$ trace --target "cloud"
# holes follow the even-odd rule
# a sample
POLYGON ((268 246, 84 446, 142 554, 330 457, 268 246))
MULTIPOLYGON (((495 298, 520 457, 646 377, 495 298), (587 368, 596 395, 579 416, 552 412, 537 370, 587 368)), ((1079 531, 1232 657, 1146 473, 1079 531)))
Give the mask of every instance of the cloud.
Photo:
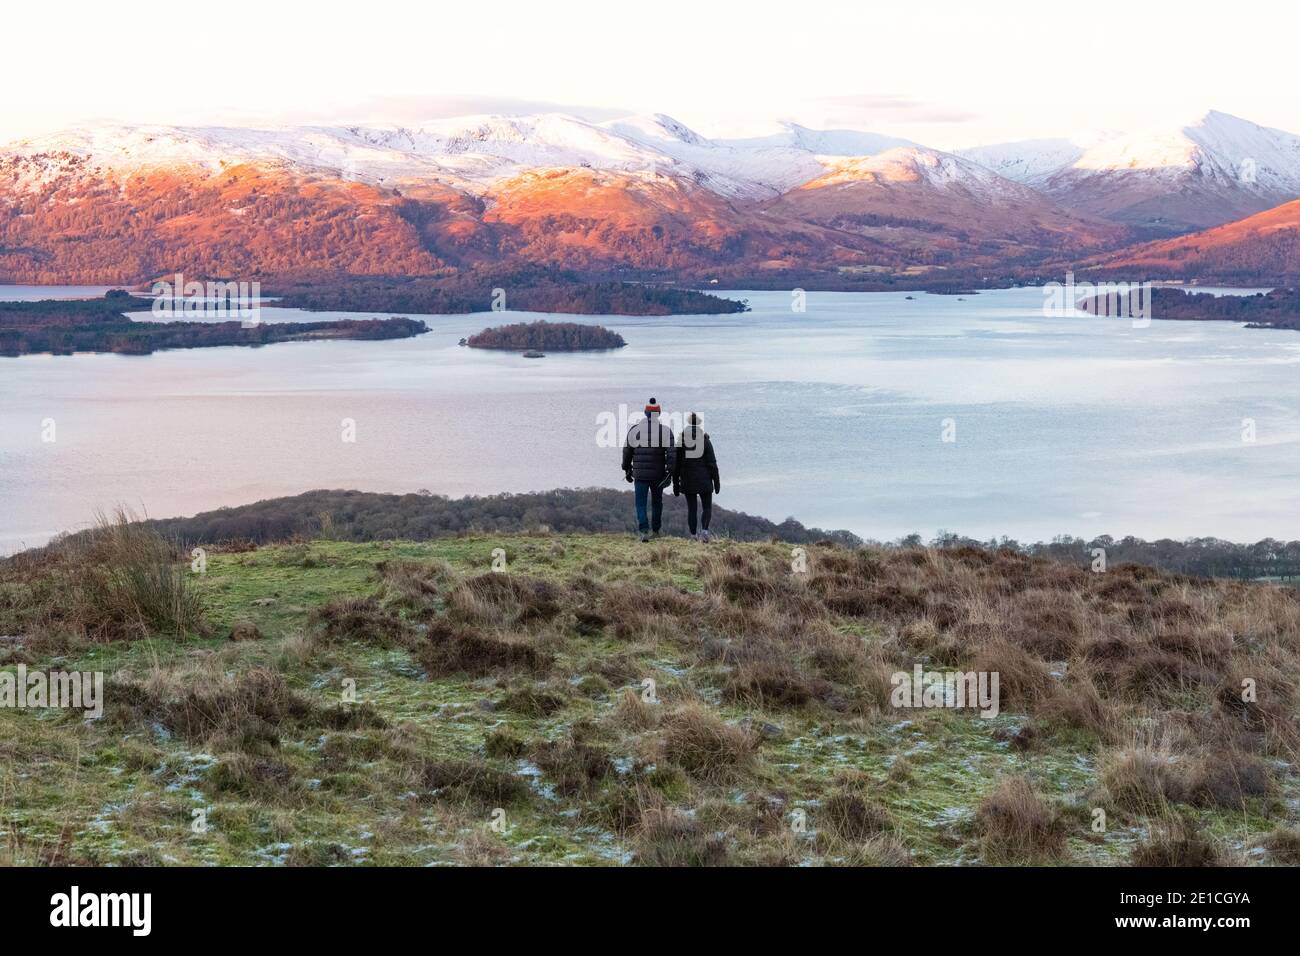
POLYGON ((569 114, 595 123, 629 115, 634 110, 512 97, 470 94, 446 95, 404 94, 363 98, 351 104, 322 108, 293 109, 269 115, 226 117, 291 125, 313 124, 332 125, 373 125, 377 124, 414 125, 431 120, 481 114, 522 115, 553 112, 569 114))
POLYGON ((876 118, 896 122, 933 123, 960 123, 969 122, 978 118, 978 114, 954 109, 948 109, 909 97, 885 94, 855 94, 823 97, 817 98, 813 102, 841 117, 837 122, 859 122, 876 118))

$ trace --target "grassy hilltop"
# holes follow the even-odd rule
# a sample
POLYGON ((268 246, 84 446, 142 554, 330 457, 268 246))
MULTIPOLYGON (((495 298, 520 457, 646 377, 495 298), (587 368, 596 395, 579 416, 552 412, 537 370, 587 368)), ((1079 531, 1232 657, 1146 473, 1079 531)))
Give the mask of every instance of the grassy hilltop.
POLYGON ((1294 773, 1300 598, 1288 588, 1186 579, 1131 565, 1098 574, 1051 561, 969 548, 872 550, 807 544, 807 573, 794 571, 790 544, 663 540, 646 546, 617 535, 486 534, 415 543, 314 541, 212 552, 201 576, 140 526, 115 526, 51 551, 0 563, 0 665, 105 671, 105 716, 0 708, 0 864, 653 864, 1294 863, 1300 860, 1300 783, 1294 773), (998 670, 1003 713, 986 720, 971 711, 893 709, 889 675, 919 662, 936 669, 998 670), (1256 681, 1258 701, 1241 702, 1242 679, 1256 681), (207 811, 207 832, 193 832, 194 810, 207 811), (492 571, 494 549, 504 550, 506 571, 492 571), (657 704, 642 699, 645 680, 654 680, 657 704), (1105 831, 1094 832, 1095 808, 1106 811, 1105 831))

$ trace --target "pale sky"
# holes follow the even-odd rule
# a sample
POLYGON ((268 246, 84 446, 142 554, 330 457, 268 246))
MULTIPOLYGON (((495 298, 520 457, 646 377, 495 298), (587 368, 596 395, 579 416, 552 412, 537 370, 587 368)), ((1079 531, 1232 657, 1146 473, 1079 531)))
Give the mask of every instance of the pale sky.
POLYGON ((1265 3, 1035 2, 741 2, 698 0, 445 3, 383 0, 289 4, 244 0, 185 6, 160 0, 8 4, 0 74, 5 102, 0 114, 0 142, 93 122, 278 124, 307 122, 404 123, 470 112, 516 112, 555 109, 601 118, 631 112, 666 112, 707 136, 761 133, 777 120, 874 130, 945 149, 1022 138, 1086 136, 1096 131, 1164 127, 1189 121, 1211 108, 1300 134, 1296 50, 1300 5, 1290 1, 1265 3))

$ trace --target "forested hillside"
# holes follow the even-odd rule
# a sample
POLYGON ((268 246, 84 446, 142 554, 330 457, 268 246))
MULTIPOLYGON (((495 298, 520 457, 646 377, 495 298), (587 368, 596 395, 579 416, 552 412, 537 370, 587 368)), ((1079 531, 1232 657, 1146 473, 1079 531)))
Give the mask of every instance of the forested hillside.
MULTIPOLYGON (((543 530, 568 533, 630 532, 635 526, 632 494, 602 487, 454 499, 426 493, 402 495, 323 490, 207 512, 190 517, 149 522, 159 530, 188 544, 246 541, 256 543, 320 537, 349 541, 404 539, 419 541, 473 532, 512 532, 543 530)), ((795 543, 827 539, 851 546, 860 540, 848 532, 807 528, 790 517, 779 523, 715 505, 712 528, 716 535, 751 541, 774 539, 795 543)), ((685 528, 685 499, 665 497, 665 529, 685 528)))

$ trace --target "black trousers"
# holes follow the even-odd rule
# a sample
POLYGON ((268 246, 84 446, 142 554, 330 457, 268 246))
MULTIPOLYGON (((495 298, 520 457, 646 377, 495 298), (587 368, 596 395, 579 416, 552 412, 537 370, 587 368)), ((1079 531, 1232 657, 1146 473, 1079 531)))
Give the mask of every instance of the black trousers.
POLYGON ((691 534, 695 534, 697 530, 697 497, 701 506, 699 512, 699 522, 701 529, 708 531, 711 517, 711 506, 712 492, 707 490, 698 494, 692 493, 686 493, 688 516, 688 526, 691 534))

